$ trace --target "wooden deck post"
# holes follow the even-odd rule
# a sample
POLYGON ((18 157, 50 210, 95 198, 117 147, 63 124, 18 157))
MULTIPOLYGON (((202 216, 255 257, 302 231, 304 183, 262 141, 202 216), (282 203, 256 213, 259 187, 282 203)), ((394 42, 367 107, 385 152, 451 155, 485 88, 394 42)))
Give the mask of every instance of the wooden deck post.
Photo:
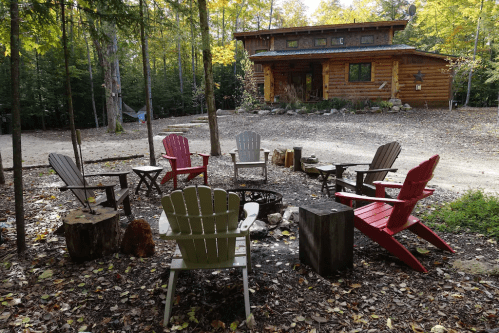
POLYGON ((323 89, 323 98, 324 100, 328 100, 329 98, 329 93, 328 95, 329 87, 329 61, 326 61, 322 63, 322 69, 323 89))
POLYGON ((399 62, 397 61, 393 61, 392 72, 391 92, 391 98, 397 98, 399 94, 399 81, 398 77, 399 67, 399 62))
POLYGON ((265 102, 268 102, 273 103, 274 101, 274 80, 272 71, 271 66, 270 64, 265 64, 264 67, 264 98, 265 102))
POLYGON ((354 217, 354 213, 352 208, 335 202, 326 202, 299 208, 299 253, 300 261, 311 266, 318 273, 324 276, 333 274, 337 270, 353 267, 354 217))

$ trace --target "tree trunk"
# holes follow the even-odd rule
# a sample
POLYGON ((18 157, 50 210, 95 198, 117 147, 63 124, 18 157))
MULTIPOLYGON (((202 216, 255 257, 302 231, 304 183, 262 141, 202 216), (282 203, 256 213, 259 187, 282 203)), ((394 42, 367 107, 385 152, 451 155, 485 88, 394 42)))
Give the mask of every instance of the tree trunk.
POLYGON ((191 57, 192 67, 193 85, 192 89, 193 93, 195 91, 197 87, 196 80, 196 76, 195 55, 195 48, 194 43, 195 45, 194 30, 194 25, 192 13, 192 0, 190 2, 191 16, 190 20, 191 40, 191 57))
MULTIPOLYGON (((485 1, 481 1, 480 13, 478 18, 477 27, 475 38, 474 49, 473 58, 473 62, 475 61, 477 49, 478 40, 479 36, 479 32, 481 16, 483 7, 483 2, 485 1)), ((470 69, 468 80, 468 86, 466 98, 464 106, 466 107, 468 105, 471 91, 471 85, 472 81, 473 69, 474 64, 473 63, 470 69)))
MULTIPOLYGON (((183 80, 183 76, 181 58, 181 53, 180 36, 181 35, 179 35, 177 39, 178 59, 179 76, 180 82, 181 101, 182 103, 182 113, 183 115, 185 111, 184 108, 184 101, 183 80)), ((180 31, 179 14, 177 9, 176 18, 177 26, 179 33, 180 34, 180 31)), ((180 0, 178 0, 179 4, 180 0)))
POLYGON ((5 177, 4 173, 2 160, 1 153, 0 151, 0 184, 5 184, 5 177))
POLYGON ((68 107, 71 136, 74 154, 77 166, 80 171, 82 170, 82 165, 81 167, 77 144, 76 133, 74 121, 74 115, 72 101, 72 97, 70 81, 69 64, 69 58, 67 46, 66 26, 65 17, 65 9, 64 2, 65 1, 61 0, 61 14, 63 38, 63 45, 65 64, 66 84, 66 88, 68 107))
POLYGON ((44 104, 42 100, 41 91, 40 75, 39 64, 39 56, 37 51, 35 48, 35 56, 37 75, 38 97, 39 101, 39 106, 41 110, 41 114, 42 130, 44 131, 46 130, 45 121, 45 116, 44 118, 45 111, 44 104))
POLYGON ((12 129, 13 151, 14 185, 15 206, 16 218, 17 248, 17 252, 21 253, 26 250, 25 231, 23 196, 22 163, 21 134, 20 96, 19 65, 20 58, 19 53, 20 44, 19 37, 19 9, 17 0, 11 0, 10 5, 11 29, 11 82, 12 104, 12 129))
POLYGON ((199 13, 202 38, 202 45, 203 59, 205 74, 205 97, 207 102, 209 123, 210 131, 211 153, 212 156, 217 156, 221 155, 221 150, 220 146, 218 128, 215 104, 214 92, 213 88, 214 84, 212 64, 212 57, 210 45, 210 40, 206 0, 198 0, 199 13))
POLYGON ((119 123, 123 125, 123 116, 122 109, 123 107, 121 89, 121 80, 119 66, 119 60, 117 56, 116 56, 118 48, 117 43, 117 36, 115 33, 113 41, 113 52, 115 56, 114 63, 115 72, 116 90, 117 112, 117 118, 119 119, 119 123))
POLYGON ((144 8, 143 0, 140 0, 139 4, 140 8, 140 18, 141 40, 142 48, 143 66, 143 70, 145 89, 146 108, 148 137, 150 156, 150 166, 156 166, 156 161, 154 149, 154 144, 152 132, 151 113, 151 102, 149 96, 149 82, 147 73, 148 73, 146 45, 145 32, 144 21, 143 6, 144 8))
POLYGON ((96 128, 99 128, 98 120, 95 102, 94 88, 93 81, 92 65, 91 62, 90 51, 88 42, 85 31, 83 34, 86 45, 87 50, 87 54, 89 73, 90 83, 91 93, 91 97, 93 110, 95 121, 96 128))
POLYGON ((152 85, 150 59, 149 55, 148 40, 148 36, 149 35, 145 34, 145 52, 146 52, 145 56, 147 68, 147 77, 148 85, 147 94, 147 98, 149 101, 150 111, 150 115, 151 121, 155 118, 153 117, 154 113, 152 103, 152 85))
POLYGON ((271 0, 270 12, 269 23, 269 28, 268 28, 270 31, 271 27, 272 16, 273 10, 273 0, 271 0))

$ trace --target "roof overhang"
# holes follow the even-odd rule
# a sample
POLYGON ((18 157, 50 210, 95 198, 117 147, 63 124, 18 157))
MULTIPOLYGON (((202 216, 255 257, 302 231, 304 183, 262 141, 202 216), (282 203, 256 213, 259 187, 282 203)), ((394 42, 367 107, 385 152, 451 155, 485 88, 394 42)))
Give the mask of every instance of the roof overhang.
POLYGON ((234 39, 243 40, 247 38, 267 38, 273 36, 294 34, 335 32, 356 31, 370 30, 389 29, 393 29, 393 31, 404 30, 408 22, 407 20, 396 20, 392 21, 387 21, 373 22, 359 23, 339 24, 331 25, 311 26, 287 28, 263 30, 234 33, 234 39))
POLYGON ((442 59, 456 58, 453 56, 432 53, 418 50, 411 46, 402 44, 400 45, 383 45, 363 47, 328 48, 316 49, 287 50, 263 52, 250 56, 250 59, 256 63, 268 62, 270 61, 293 60, 328 59, 339 58, 381 57, 386 56, 397 56, 410 54, 442 59))

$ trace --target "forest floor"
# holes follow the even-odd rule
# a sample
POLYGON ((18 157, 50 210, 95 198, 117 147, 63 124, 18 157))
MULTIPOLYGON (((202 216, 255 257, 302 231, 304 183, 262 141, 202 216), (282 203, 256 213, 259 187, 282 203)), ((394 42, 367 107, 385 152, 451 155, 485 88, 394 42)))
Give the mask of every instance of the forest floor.
MULTIPOLYGON (((6 242, 0 246, 0 332, 156 332, 178 330, 192 332, 249 330, 245 322, 241 272, 236 270, 182 272, 176 289, 177 301, 173 308, 172 324, 166 330, 161 327, 173 244, 159 239, 157 229, 161 212, 160 195, 130 194, 135 218, 143 218, 151 224, 156 245, 156 254, 148 258, 138 258, 117 254, 81 264, 73 263, 68 254, 64 237, 53 233, 62 223, 62 218, 71 210, 80 207, 71 193, 57 191, 61 180, 48 167, 23 171, 27 249, 24 257, 17 256, 15 248, 15 216, 12 172, 6 172, 7 184, 0 187, 0 222, 6 242)), ((355 231, 354 268, 329 276, 321 276, 299 261, 298 223, 293 221, 288 234, 275 229, 268 237, 252 241, 253 272, 249 274, 250 300, 255 321, 253 332, 427 332, 439 324, 449 332, 499 332, 499 266, 497 241, 481 235, 464 231, 461 235, 436 231, 457 253, 451 254, 439 250, 408 232, 403 232, 395 237, 413 253, 427 269, 428 273, 415 272, 359 232, 355 231)), ((399 171, 388 176, 389 180, 402 181, 408 170, 433 154, 440 154, 441 160, 429 185, 436 188, 435 194, 419 203, 414 212, 418 216, 458 197, 468 188, 481 188, 488 192, 497 192, 499 188, 497 164, 499 133, 494 109, 461 109, 456 111, 436 110, 416 110, 406 113, 392 114, 280 116, 233 115, 218 118, 223 156, 209 158, 209 186, 223 188, 262 188, 282 193, 285 206, 301 206, 333 200, 321 193, 319 178, 269 164, 269 181, 265 184, 256 170, 244 169, 238 182, 234 183, 232 162, 227 152, 235 146, 234 136, 244 130, 255 130, 262 135, 262 145, 270 149, 303 146, 303 156, 315 153, 322 162, 370 162, 377 146, 395 140, 402 144, 402 152, 394 165, 399 171)), ((82 129, 84 159, 88 160, 123 155, 146 154, 144 158, 84 165, 86 172, 125 170, 149 163, 145 124, 125 123, 125 134, 111 136, 102 129, 82 129)), ((23 158, 26 164, 47 164, 48 153, 55 152, 73 155, 68 131, 23 132, 23 158)), ((209 133, 205 124, 186 133, 192 151, 209 152, 209 133)), ((196 116, 154 120, 154 134, 158 133, 169 124, 187 123, 196 116)), ((9 136, 0 137, 4 167, 10 167, 9 136)), ((159 157, 161 149, 156 138, 156 153, 159 163, 168 169, 167 162, 159 157)), ((129 186, 134 189, 139 178, 131 172, 128 178, 129 186)), ((161 186, 163 193, 169 193, 174 186, 169 182, 161 186)), ((203 178, 197 178, 189 183, 200 186, 203 178)), ((180 187, 190 184, 180 181, 180 187)))

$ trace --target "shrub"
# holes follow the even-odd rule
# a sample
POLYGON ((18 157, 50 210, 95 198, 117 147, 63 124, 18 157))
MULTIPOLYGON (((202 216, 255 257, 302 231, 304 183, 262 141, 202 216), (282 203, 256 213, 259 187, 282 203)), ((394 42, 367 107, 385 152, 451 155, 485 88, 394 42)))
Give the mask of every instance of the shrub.
POLYGON ((485 194, 482 190, 469 190, 460 198, 437 209, 424 217, 432 226, 445 231, 457 232, 463 230, 469 229, 470 231, 482 233, 499 239, 499 197, 485 194))

